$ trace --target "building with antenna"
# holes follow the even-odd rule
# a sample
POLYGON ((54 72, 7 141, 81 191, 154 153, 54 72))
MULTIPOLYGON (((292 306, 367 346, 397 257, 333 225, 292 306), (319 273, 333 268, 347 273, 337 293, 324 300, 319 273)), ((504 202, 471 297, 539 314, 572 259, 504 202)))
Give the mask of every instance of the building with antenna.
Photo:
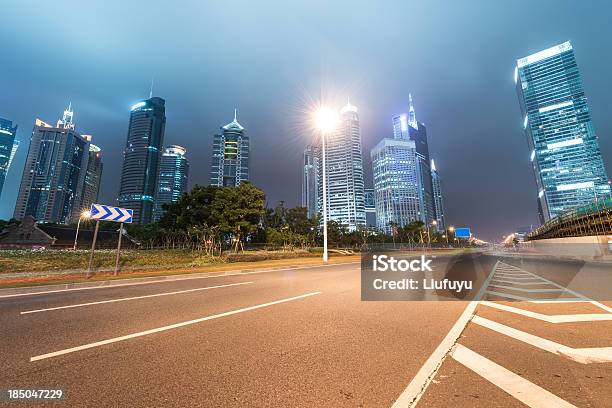
POLYGON ((155 199, 158 183, 158 175, 164 139, 166 119, 165 112, 165 100, 159 97, 151 97, 134 104, 131 108, 127 138, 124 150, 124 155, 118 199, 119 206, 133 210, 133 223, 146 224, 152 222, 155 203, 155 199))
POLYGON ((211 179, 210 185, 222 187, 238 187, 242 182, 250 180, 249 173, 249 165, 250 143, 248 135, 245 134, 245 129, 237 120, 237 111, 235 108, 233 121, 220 128, 221 132, 213 136, 211 179))
POLYGON ((68 224, 71 220, 73 211, 81 202, 88 160, 89 140, 75 131, 74 113, 70 104, 55 127, 39 119, 36 119, 22 176, 13 218, 21 220, 28 215, 33 216, 38 222, 49 223, 68 224))
POLYGON ((165 148, 162 155, 158 179, 158 186, 155 201, 155 206, 154 217, 155 221, 159 221, 164 212, 163 205, 177 202, 182 195, 187 191, 187 187, 189 168, 189 162, 185 156, 186 150, 183 146, 172 145, 165 148))
POLYGON ((415 142, 416 151, 418 163, 417 169, 418 171, 420 204, 419 219, 428 226, 435 218, 435 213, 433 195, 433 189, 430 165, 430 159, 426 128, 424 124, 417 121, 415 111, 411 94, 409 94, 409 114, 404 113, 397 115, 392 118, 393 128, 393 138, 399 140, 411 140, 415 142))

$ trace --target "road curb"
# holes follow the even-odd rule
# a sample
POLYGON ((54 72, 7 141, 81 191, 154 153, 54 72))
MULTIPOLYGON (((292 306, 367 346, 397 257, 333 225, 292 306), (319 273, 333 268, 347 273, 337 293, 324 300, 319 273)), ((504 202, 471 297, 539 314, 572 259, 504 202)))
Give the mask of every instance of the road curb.
POLYGON ((99 288, 129 286, 149 283, 179 281, 184 280, 208 278, 237 275, 272 272, 284 270, 292 270, 322 267, 327 267, 350 264, 360 262, 356 261, 354 262, 342 262, 338 263, 306 265, 283 266, 264 268, 255 268, 221 271, 217 271, 156 276, 94 281, 96 282, 82 282, 62 284, 54 284, 0 289, 0 299, 20 295, 31 295, 57 291, 61 291, 75 289, 92 289, 99 288))

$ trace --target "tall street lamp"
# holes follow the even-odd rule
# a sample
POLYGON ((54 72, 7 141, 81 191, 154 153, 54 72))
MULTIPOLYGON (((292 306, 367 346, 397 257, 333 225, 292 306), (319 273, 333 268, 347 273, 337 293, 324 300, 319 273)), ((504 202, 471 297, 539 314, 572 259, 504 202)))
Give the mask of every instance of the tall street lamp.
POLYGON ((337 122, 337 115, 332 109, 325 107, 320 107, 315 113, 315 124, 317 129, 321 132, 322 144, 322 171, 323 217, 323 243, 324 247, 323 256, 323 260, 326 264, 328 261, 328 250, 327 227, 327 191, 326 168, 326 141, 327 135, 335 129, 337 122))
POLYGON ((451 232, 454 232, 455 229, 454 226, 450 226, 448 229, 448 233, 446 234, 447 236, 446 238, 447 244, 449 243, 449 239, 448 239, 451 232))
POLYGON ((81 213, 78 220, 74 243, 73 248, 73 250, 76 250, 77 246, 77 242, 79 231, 80 224, 82 219, 87 219, 91 217, 91 214, 89 210, 85 210, 81 212, 81 213))

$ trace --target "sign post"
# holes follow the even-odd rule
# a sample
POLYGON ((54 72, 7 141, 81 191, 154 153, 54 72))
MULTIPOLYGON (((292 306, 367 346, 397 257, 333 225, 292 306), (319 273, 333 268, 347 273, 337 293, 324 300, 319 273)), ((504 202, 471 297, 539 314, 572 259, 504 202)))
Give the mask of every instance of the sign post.
POLYGON ((91 215, 90 218, 97 221, 93 239, 87 274, 87 278, 91 277, 93 259, 99 226, 99 222, 100 220, 120 223, 116 261, 114 275, 117 275, 119 270, 120 252, 121 242, 123 231, 123 223, 132 223, 133 210, 99 204, 92 204, 90 211, 91 215))

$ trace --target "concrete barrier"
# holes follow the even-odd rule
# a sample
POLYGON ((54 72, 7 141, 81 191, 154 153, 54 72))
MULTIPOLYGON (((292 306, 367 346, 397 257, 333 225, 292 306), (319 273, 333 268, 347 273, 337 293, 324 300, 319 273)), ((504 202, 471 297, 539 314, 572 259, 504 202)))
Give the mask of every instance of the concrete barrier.
POLYGON ((592 236, 535 240, 526 242, 521 244, 521 250, 565 257, 574 257, 582 259, 601 259, 612 258, 612 235, 603 235, 599 236, 592 236))

